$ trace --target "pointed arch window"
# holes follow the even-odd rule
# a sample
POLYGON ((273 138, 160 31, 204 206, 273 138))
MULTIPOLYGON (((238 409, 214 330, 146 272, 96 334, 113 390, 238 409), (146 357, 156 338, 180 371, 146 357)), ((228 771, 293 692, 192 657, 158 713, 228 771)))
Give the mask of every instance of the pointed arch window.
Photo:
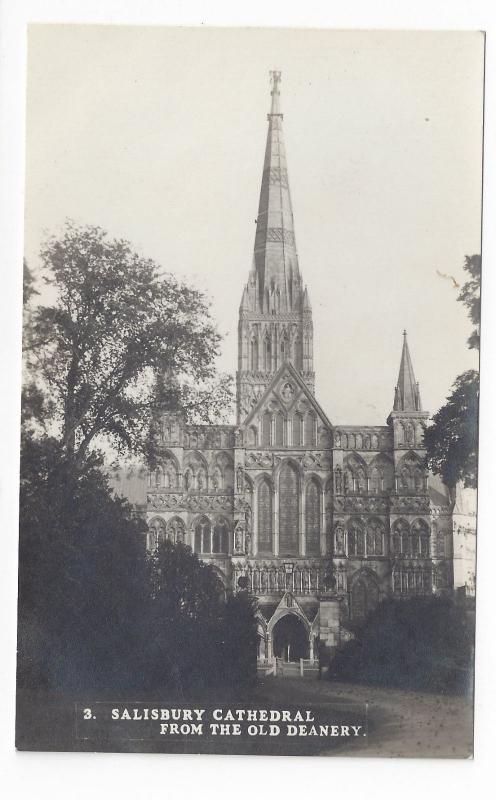
POLYGON ((210 520, 204 516, 198 520, 195 526, 195 553, 212 553, 212 530, 210 520))
POLYGON ((213 544, 212 549, 213 553, 219 553, 224 554, 228 552, 228 543, 229 531, 227 523, 225 520, 220 520, 215 523, 212 540, 213 544))
POLYGON ((272 352, 271 341, 268 335, 264 338, 264 369, 266 372, 270 372, 272 368, 272 352))
POLYGON ((315 446, 316 440, 316 420, 315 415, 310 411, 305 418, 305 435, 304 442, 306 446, 315 446))
POLYGON ((367 542, 367 556, 382 555, 383 553, 383 528, 379 520, 372 519, 368 522, 367 527, 366 544, 367 542))
POLYGON ((256 372, 259 368, 258 340, 254 335, 250 342, 250 360, 251 370, 256 372))
POLYGON ((262 446, 270 446, 271 442, 271 422, 272 418, 271 414, 267 410, 264 414, 262 418, 262 446))
POLYGON ((302 439, 302 432, 303 434, 302 426, 302 422, 303 422, 301 414, 297 413, 293 416, 292 431, 292 442, 294 446, 300 446, 303 444, 302 439))
POLYGON ((164 520, 160 518, 155 518, 151 523, 149 527, 150 535, 150 546, 152 550, 157 548, 161 541, 165 540, 166 536, 166 525, 164 520))
POLYGON ((184 522, 179 518, 174 518, 168 522, 167 527, 167 535, 170 540, 175 544, 179 543, 183 543, 185 539, 185 531, 184 522))
POLYGON ((290 463, 286 463, 282 466, 279 478, 279 510, 280 530, 279 534, 280 550, 280 555, 298 555, 298 530, 299 508, 298 485, 298 478, 295 467, 290 463))
POLYGON ((279 446, 283 446, 284 442, 284 419, 282 414, 278 413, 275 417, 275 445, 279 446))
POLYGON ((412 545, 415 540, 415 544, 416 550, 411 552, 415 555, 419 555, 422 557, 428 557, 430 550, 429 544, 430 540, 430 532, 428 524, 423 519, 417 519, 412 525, 412 545))
POLYGON ((272 554, 273 549, 272 538, 272 493, 270 484, 264 479, 259 486, 258 490, 257 505, 258 541, 258 549, 261 554, 272 554))
POLYGON ((306 551, 307 555, 317 556, 320 552, 320 514, 321 510, 320 497, 320 490, 318 485, 315 480, 311 480, 307 486, 305 496, 305 523, 306 545, 306 551))
POLYGON ((348 528, 348 556, 363 556, 365 553, 365 535, 361 524, 356 521, 351 521, 348 528))

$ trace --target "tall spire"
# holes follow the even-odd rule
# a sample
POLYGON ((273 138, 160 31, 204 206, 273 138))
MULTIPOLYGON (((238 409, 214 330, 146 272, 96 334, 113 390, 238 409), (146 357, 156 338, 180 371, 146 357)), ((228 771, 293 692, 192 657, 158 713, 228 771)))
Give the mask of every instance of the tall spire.
POLYGON ((238 330, 238 357, 237 390, 238 423, 246 417, 283 363, 290 362, 299 373, 310 390, 314 392, 312 311, 308 292, 302 283, 299 270, 282 127, 283 116, 280 105, 281 72, 271 71, 271 98, 265 154, 256 228, 253 263, 241 300, 238 330))
POLYGON ((297 310, 301 301, 301 285, 294 231, 293 216, 282 128, 283 117, 280 107, 280 93, 281 71, 271 71, 271 104, 268 119, 268 128, 262 181, 258 211, 254 251, 254 261, 251 279, 257 282, 255 302, 256 309, 262 313, 297 310))
POLYGON ((403 345, 398 380, 395 388, 394 411, 422 411, 421 405, 419 385, 415 378, 407 340, 407 333, 404 329, 403 336, 403 345))

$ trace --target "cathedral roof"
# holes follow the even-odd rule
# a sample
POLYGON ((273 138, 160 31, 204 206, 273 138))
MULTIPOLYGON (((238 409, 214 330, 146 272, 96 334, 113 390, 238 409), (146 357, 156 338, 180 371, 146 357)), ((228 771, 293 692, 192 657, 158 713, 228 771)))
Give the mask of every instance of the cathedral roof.
POLYGON ((420 396, 419 386, 416 381, 409 350, 406 331, 403 332, 403 343, 400 367, 397 384, 395 388, 394 411, 422 411, 420 396))

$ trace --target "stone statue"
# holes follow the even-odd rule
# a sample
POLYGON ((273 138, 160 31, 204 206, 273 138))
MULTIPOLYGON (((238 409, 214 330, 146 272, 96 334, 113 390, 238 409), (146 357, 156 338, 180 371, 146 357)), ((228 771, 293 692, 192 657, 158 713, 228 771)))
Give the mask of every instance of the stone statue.
POLYGON ((330 560, 327 565, 324 574, 323 579, 323 583, 325 591, 331 592, 335 591, 336 585, 336 579, 334 573, 334 566, 332 560, 330 560))
POLYGON ((344 554, 344 531, 342 527, 338 525, 335 532, 335 548, 337 554, 344 554))
POLYGON ((237 491, 241 493, 244 489, 244 473, 243 466, 239 465, 236 472, 236 479, 237 491))
POLYGON ((288 403, 291 401, 294 395, 294 390, 293 386, 289 383, 286 383, 283 388, 281 394, 282 397, 285 402, 288 403))
POLYGON ((244 531, 244 527, 242 522, 238 522, 235 531, 235 540, 234 544, 236 553, 242 553, 244 549, 243 545, 244 531))

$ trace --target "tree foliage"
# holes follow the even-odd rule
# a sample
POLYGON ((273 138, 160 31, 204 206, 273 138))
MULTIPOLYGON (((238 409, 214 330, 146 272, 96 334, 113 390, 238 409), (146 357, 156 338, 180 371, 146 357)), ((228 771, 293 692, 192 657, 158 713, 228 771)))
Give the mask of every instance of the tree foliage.
POLYGON ((173 402, 188 414, 194 414, 207 421, 223 413, 231 396, 231 380, 224 376, 216 377, 215 360, 219 351, 220 338, 211 319, 207 303, 201 293, 160 270, 154 262, 138 255, 126 240, 109 240, 108 233, 97 227, 77 225, 67 222, 61 237, 48 239, 41 252, 45 282, 56 298, 51 305, 39 305, 32 310, 25 347, 32 380, 42 386, 54 405, 54 419, 59 423, 64 454, 78 463, 83 461, 89 448, 103 437, 119 449, 145 453, 150 444, 149 428, 152 410, 162 403, 173 402), (182 380, 183 386, 168 384, 164 378, 174 374, 182 380))
POLYGON ((19 688, 74 693, 124 693, 172 688, 182 691, 207 685, 243 685, 253 680, 256 674, 256 629, 253 607, 246 597, 224 597, 223 585, 212 567, 200 561, 186 545, 163 541, 154 556, 147 556, 144 533, 147 527, 126 502, 112 496, 97 457, 88 458, 82 470, 61 459, 60 443, 53 439, 35 440, 29 436, 24 443, 21 462, 21 496, 19 594, 18 675, 19 688))
POLYGON ((146 673, 150 682, 149 688, 159 685, 174 685, 179 691, 215 684, 226 686, 242 685, 252 682, 256 676, 256 651, 257 635, 253 604, 249 597, 226 595, 223 584, 212 566, 204 563, 187 546, 164 540, 159 545, 150 562, 152 588, 146 615, 142 656, 147 666, 146 673))
MULTIPOLYGON (((429 468, 435 473, 441 475, 444 483, 453 490, 458 482, 462 481, 466 487, 476 488, 478 473, 478 425, 479 403, 479 373, 475 370, 468 370, 456 378, 446 403, 433 417, 432 424, 425 430, 426 461, 429 468)), ((457 299, 465 304, 468 310, 470 319, 475 326, 468 340, 468 346, 472 349, 479 349, 481 259, 479 255, 465 256, 464 268, 471 277, 463 286, 457 299)))
POLYGON ((24 436, 21 454, 19 572, 19 600, 18 673, 20 688, 41 688, 76 691, 91 687, 117 690, 129 681, 133 672, 129 654, 134 652, 146 595, 146 567, 143 532, 145 524, 135 517, 129 504, 111 495, 98 456, 90 457, 77 469, 63 457, 61 443, 54 439, 24 436))
POLYGON ((441 475, 444 483, 453 489, 460 480, 468 487, 476 488, 478 471, 477 459, 478 443, 479 374, 474 370, 470 370, 457 377, 446 403, 433 417, 433 423, 425 430, 425 443, 429 465, 433 472, 441 475))
POLYGON ((457 692, 466 693, 472 685, 473 669, 474 620, 466 604, 458 604, 449 597, 414 597, 406 600, 390 599, 383 601, 356 632, 356 638, 345 644, 338 652, 331 666, 330 678, 361 683, 414 690, 422 689, 435 692, 457 692))
POLYGON ((468 310, 470 320, 475 326, 468 340, 468 345, 470 349, 480 349, 480 316, 481 318, 480 305, 481 273, 481 255, 465 256, 464 269, 469 273, 470 279, 463 285, 457 300, 465 304, 468 310))
POLYGON ((102 229, 67 224, 62 238, 49 240, 42 251, 46 282, 54 297, 52 304, 37 304, 36 280, 26 264, 24 276, 26 376, 22 408, 19 566, 18 688, 79 693, 154 691, 173 686, 184 688, 206 683, 251 681, 255 667, 254 612, 246 598, 226 597, 216 572, 184 546, 163 542, 152 557, 145 551, 146 524, 132 507, 111 492, 98 445, 105 439, 124 449, 151 456, 156 410, 165 407, 208 420, 225 410, 231 393, 230 382, 215 373, 215 360, 220 340, 202 295, 136 254, 127 241, 111 241, 102 229))

